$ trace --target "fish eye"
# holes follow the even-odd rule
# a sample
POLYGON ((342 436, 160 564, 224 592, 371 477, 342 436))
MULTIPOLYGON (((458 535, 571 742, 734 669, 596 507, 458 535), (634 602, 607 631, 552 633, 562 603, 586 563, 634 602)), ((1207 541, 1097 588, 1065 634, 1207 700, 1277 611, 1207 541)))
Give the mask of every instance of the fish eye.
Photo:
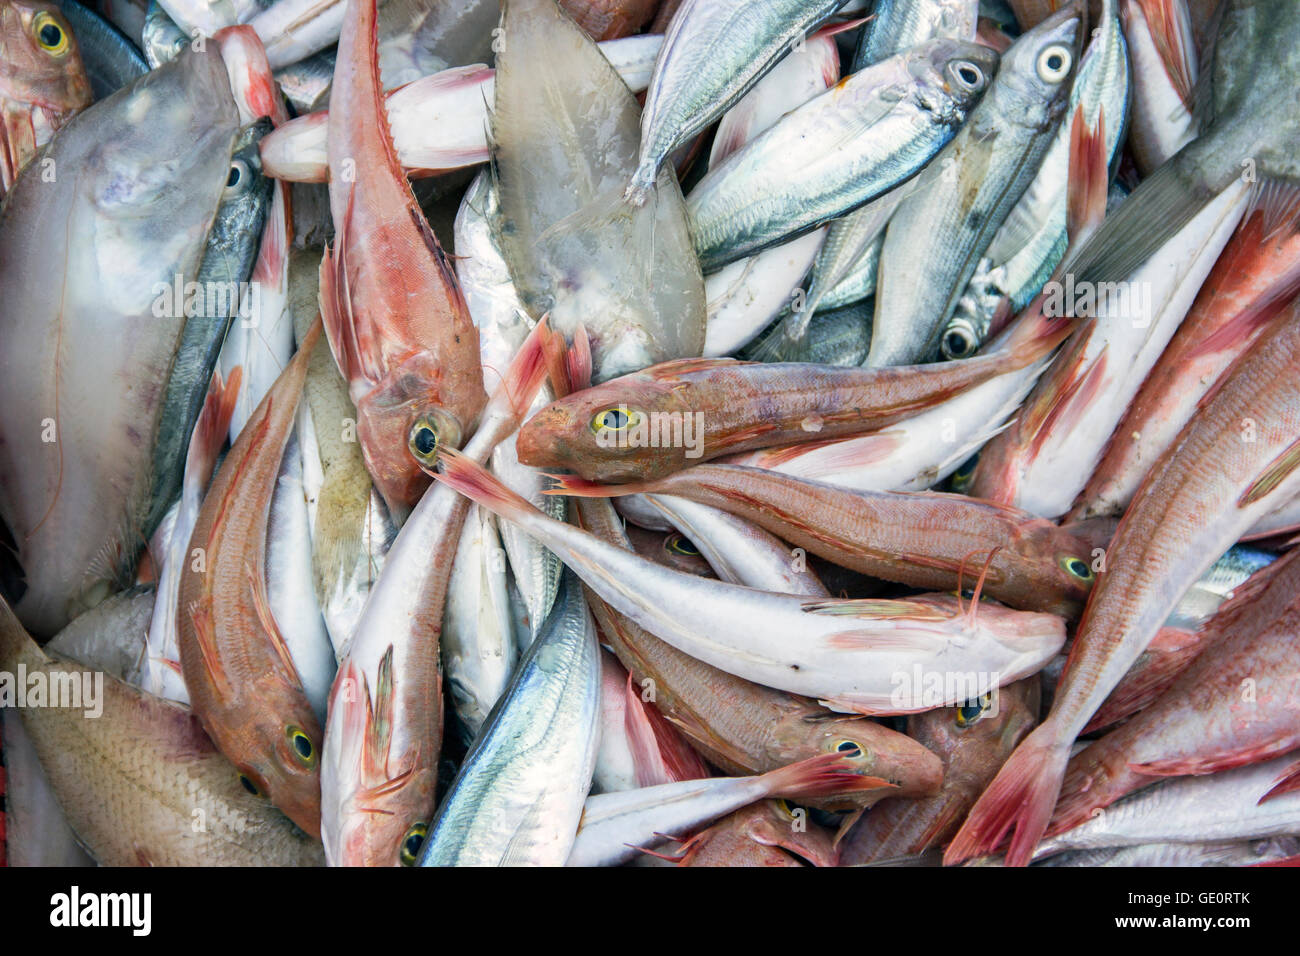
POLYGON ((33 29, 38 45, 45 51, 54 55, 60 55, 68 49, 68 37, 66 32, 55 20, 52 15, 46 12, 41 12, 33 19, 33 29))
POLYGON ((174 40, 172 44, 172 48, 175 54, 180 54, 189 43, 190 41, 188 37, 181 35, 174 40))
POLYGON ((240 783, 246 791, 255 796, 263 796, 263 792, 251 778, 247 774, 241 773, 237 776, 240 783))
POLYGON ((640 413, 622 406, 618 406, 600 411, 592 418, 591 429, 598 434, 622 431, 635 427, 641 420, 640 413))
POLYGON ((964 89, 974 92, 983 88, 985 84, 985 77, 983 71, 975 64, 966 60, 957 60, 951 66, 951 74, 964 89))
POLYGON ((402 838, 399 852, 402 865, 407 866, 414 866, 418 860, 418 856, 426 837, 428 828, 425 823, 421 822, 413 825, 408 829, 402 838))
POLYGON ((1072 577, 1088 584, 1094 580, 1094 574, 1090 565, 1082 559, 1074 556, 1063 556, 1059 563, 1061 568, 1072 577))
POLYGON ((989 708, 992 698, 991 692, 957 706, 956 723, 958 727, 963 728, 975 723, 989 708))
POLYGON ((1059 82, 1067 76, 1071 68, 1073 59, 1071 51, 1066 46, 1055 44, 1044 49, 1039 55, 1036 66, 1038 75, 1044 82, 1055 83, 1059 82))
POLYGON ((666 542, 666 546, 668 550, 676 554, 692 557, 697 557, 701 554, 697 547, 688 539, 679 534, 674 534, 666 542))
POLYGON ((778 809, 783 815, 792 820, 795 818, 795 811, 796 807, 783 798, 778 798, 774 801, 778 809))
POLYGON ((286 728, 286 736, 295 755, 302 764, 309 769, 313 768, 317 761, 317 755, 312 741, 301 728, 290 726, 286 728))
POLYGON ((250 171, 245 161, 241 159, 233 159, 230 166, 225 187, 227 193, 237 190, 250 179, 250 171))
POLYGON ((422 464, 432 466, 437 459, 438 441, 438 432, 436 423, 426 417, 421 417, 411 428, 408 438, 408 448, 413 456, 422 464))
POLYGON ((847 739, 842 739, 837 742, 834 748, 836 752, 847 758, 854 758, 862 755, 863 751, 862 747, 854 741, 847 739))
POLYGON ((951 487, 956 491, 961 491, 970 486, 978 460, 978 454, 964 461, 952 474, 950 480, 951 487))
POLYGON ((957 327, 946 332, 941 343, 941 349, 946 358, 953 359, 968 358, 977 351, 979 344, 974 335, 968 329, 957 327))

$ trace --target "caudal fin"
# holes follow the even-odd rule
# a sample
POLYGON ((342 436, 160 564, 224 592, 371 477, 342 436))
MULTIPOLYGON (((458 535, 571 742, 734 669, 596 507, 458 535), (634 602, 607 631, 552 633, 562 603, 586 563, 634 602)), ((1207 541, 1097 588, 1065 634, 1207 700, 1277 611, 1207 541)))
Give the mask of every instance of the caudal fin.
POLYGON ((511 361, 489 402, 494 406, 505 406, 517 421, 522 421, 546 378, 547 372, 547 343, 554 334, 549 327, 547 316, 543 316, 522 344, 511 361))
POLYGON ((973 857, 989 854, 995 851, 1013 826, 1015 832, 1005 859, 1008 866, 1023 866, 1028 864, 1051 818, 1069 756, 1069 744, 1059 741, 1055 725, 1048 721, 1033 731, 1019 746, 975 804, 963 825, 944 853, 944 865, 955 865, 973 857))
POLYGON ((799 799, 823 797, 851 792, 880 789, 898 789, 897 785, 881 778, 864 776, 855 772, 840 753, 828 753, 805 759, 762 775, 761 779, 769 796, 799 799))

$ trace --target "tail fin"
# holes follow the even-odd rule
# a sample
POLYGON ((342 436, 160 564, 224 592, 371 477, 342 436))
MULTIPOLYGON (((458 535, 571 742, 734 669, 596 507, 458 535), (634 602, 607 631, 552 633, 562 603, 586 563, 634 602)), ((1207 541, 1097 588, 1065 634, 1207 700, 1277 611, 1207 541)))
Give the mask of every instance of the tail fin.
POLYGON ((1069 744, 1059 742, 1056 726, 1049 720, 1037 728, 1021 743, 979 799, 944 854, 944 865, 953 865, 995 851, 1013 825, 1016 830, 1005 860, 1009 866, 1024 866, 1029 862, 1050 820, 1069 757, 1069 744))
POLYGON ((638 786, 643 787, 709 777, 709 771, 701 758, 655 708, 644 703, 634 688, 632 675, 628 673, 625 688, 625 726, 629 740, 633 746, 638 786))
POLYGON ((767 796, 778 796, 790 799, 808 799, 858 791, 881 789, 898 789, 897 785, 881 778, 864 776, 855 772, 838 752, 808 758, 762 775, 767 796))
POLYGON ((546 517, 526 499, 509 488, 475 461, 456 450, 448 448, 440 452, 439 458, 445 469, 440 473, 427 468, 426 472, 497 515, 510 519, 528 516, 546 517))

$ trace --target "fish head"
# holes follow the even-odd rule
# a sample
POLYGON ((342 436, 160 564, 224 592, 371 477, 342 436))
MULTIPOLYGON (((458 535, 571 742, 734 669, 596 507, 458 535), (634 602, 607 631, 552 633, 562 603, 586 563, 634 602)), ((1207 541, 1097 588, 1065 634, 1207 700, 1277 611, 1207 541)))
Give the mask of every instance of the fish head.
MULTIPOLYGON (((1033 104, 1051 103, 1050 117, 1054 120, 1064 111, 1079 57, 1079 47, 1082 36, 1081 10, 1077 0, 1065 6, 1019 37, 1002 57, 998 77, 999 95, 1033 104)), ((1012 119, 1024 112, 1038 113, 1038 111, 1005 111, 1012 119)))
POLYGON ((141 45, 149 66, 154 68, 175 58, 192 42, 191 37, 176 24, 156 0, 151 0, 145 17, 141 39, 141 45))
POLYGON ((440 392, 441 372, 432 353, 419 351, 392 368, 376 386, 357 400, 357 436, 367 468, 394 518, 404 517, 419 500, 431 480, 423 469, 433 467, 442 448, 460 448, 470 425, 442 401, 440 392))
MULTIPOLYGON (((284 694, 275 688, 267 693, 277 693, 284 698, 282 706, 257 707, 249 721, 243 722, 235 731, 243 741, 237 751, 257 758, 236 763, 241 785, 253 795, 265 796, 304 832, 319 839, 321 828, 321 790, 319 766, 320 749, 324 738, 319 722, 301 689, 282 684, 284 694)), ((227 753, 236 752, 226 747, 227 753)))
POLYGON ((629 522, 626 531, 634 550, 643 557, 663 566, 702 577, 712 578, 716 576, 707 561, 696 546, 688 538, 677 532, 666 533, 646 530, 629 522))
POLYGON ((89 106, 94 98, 75 36, 57 4, 33 0, 5 0, 0 3, 0 120, 6 149, 0 150, 0 182, 6 191, 19 171, 69 118, 89 106))
POLYGON ((922 44, 908 54, 909 67, 918 91, 935 90, 943 92, 942 100, 954 106, 958 121, 967 114, 982 97, 992 83, 997 72, 1000 58, 997 52, 981 44, 950 38, 937 38, 922 44))
POLYGON ((970 783, 969 796, 973 799, 1019 743, 1037 723, 1040 703, 1040 679, 1035 674, 955 706, 940 708, 909 716, 907 724, 907 734, 923 743, 942 758, 946 768, 944 786, 946 791, 953 784, 970 783))
POLYGON ((939 757, 914 739, 864 717, 835 714, 828 711, 800 711, 775 724, 772 733, 774 759, 780 762, 793 762, 816 754, 833 753, 840 755, 846 767, 863 776, 882 778, 897 786, 897 789, 868 791, 836 797, 820 799, 816 805, 828 809, 851 809, 869 805, 884 796, 922 796, 937 792, 943 778, 943 765, 939 757))
POLYGON ((519 461, 533 467, 567 469, 588 480, 610 482, 653 480, 685 467, 703 449, 704 431, 699 414, 692 409, 683 392, 643 374, 632 374, 572 394, 543 408, 520 428, 516 445, 519 461))
POLYGON ((782 800, 763 800, 737 811, 698 833, 686 843, 680 866, 706 866, 787 867, 808 864, 816 866, 837 866, 838 857, 833 834, 822 827, 807 821, 807 812, 782 800))
POLYGON ((1035 609, 1047 610, 1073 617, 1081 611, 1089 596, 1101 566, 1098 562, 1105 549, 1091 548, 1088 540, 1048 521, 1036 521, 1023 528, 1014 546, 1023 558, 1026 566, 1040 569, 1041 594, 1056 596, 1055 603, 1034 604, 1035 609))

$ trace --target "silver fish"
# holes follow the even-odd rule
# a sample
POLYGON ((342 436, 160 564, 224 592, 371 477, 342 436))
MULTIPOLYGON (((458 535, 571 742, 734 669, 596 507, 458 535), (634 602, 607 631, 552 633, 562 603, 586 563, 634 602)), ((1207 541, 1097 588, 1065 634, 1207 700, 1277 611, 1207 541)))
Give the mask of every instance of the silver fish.
POLYGON ((774 64, 781 55, 793 48, 806 33, 845 4, 845 0, 770 0, 759 5, 745 0, 687 0, 678 8, 665 34, 664 46, 654 71, 641 120, 640 150, 625 197, 640 206, 652 190, 664 188, 658 177, 666 158, 677 148, 710 125, 746 93, 774 64))
POLYGON ((0 258, 6 263, 0 287, 7 308, 0 322, 0 399, 9 411, 0 425, 0 515, 13 533, 27 586, 15 610, 34 633, 51 635, 78 612, 125 584, 143 535, 150 499, 153 446, 163 408, 163 391, 185 321, 183 311, 166 307, 167 292, 197 274, 205 242, 230 172, 238 119, 221 56, 210 45, 146 75, 71 120, 45 153, 57 171, 57 188, 43 181, 35 163, 19 178, 0 216, 0 258), (147 128, 133 119, 150 116, 147 128))
POLYGON ((981 5, 978 0, 877 0, 872 9, 872 17, 864 26, 851 63, 851 71, 855 72, 935 37, 974 38, 981 5))
POLYGON ((472 742, 508 684, 517 660, 509 600, 505 554, 500 542, 494 515, 475 505, 466 517, 450 575, 440 644, 446 685, 460 724, 461 737, 467 745, 472 742))
POLYGON ((1020 38, 1003 57, 997 77, 961 132, 919 177, 914 192, 902 202, 890 221, 881 255, 872 343, 866 365, 875 367, 926 362, 937 356, 940 334, 985 249, 1037 171, 1067 104, 1080 24, 1077 5, 1068 6, 1020 38))
POLYGON ((567 859, 577 831, 598 751, 601 666, 594 625, 575 575, 567 574, 547 624, 519 663, 514 679, 485 724, 434 819, 420 855, 419 866, 516 865, 561 865, 567 859))
POLYGON ((149 70, 149 65, 132 42, 120 31, 97 13, 76 0, 60 0, 59 7, 72 28, 96 100, 103 99, 149 70))
POLYGON ((807 231, 891 191, 919 172, 952 139, 989 84, 997 66, 997 54, 985 47, 963 41, 938 39, 869 67, 795 109, 707 174, 691 192, 687 202, 693 241, 703 269, 707 272, 807 231))
POLYGON ((198 295, 192 301, 187 291, 184 302, 186 321, 167 384, 154 454, 154 471, 150 510, 145 521, 145 533, 150 535, 179 492, 187 447, 231 320, 241 311, 241 295, 253 270, 271 197, 272 181, 261 174, 258 145, 271 127, 270 121, 263 119, 241 129, 214 222, 208 234, 203 259, 196 277, 198 295))
MULTIPOLYGON (((1060 124, 1035 177, 995 235, 941 337, 940 348, 947 359, 971 356, 988 336, 996 309, 1006 297, 1013 313, 1019 313, 1040 290, 1065 255, 1068 239, 1066 228, 1071 122, 1060 124)), ((1080 62, 1071 91, 1066 116, 1073 117, 1080 106, 1087 127, 1096 130, 1101 116, 1105 116, 1104 151, 1108 168, 1115 169, 1127 129, 1127 114, 1131 91, 1126 42, 1119 23, 1116 0, 1105 0, 1101 25, 1080 62)))

